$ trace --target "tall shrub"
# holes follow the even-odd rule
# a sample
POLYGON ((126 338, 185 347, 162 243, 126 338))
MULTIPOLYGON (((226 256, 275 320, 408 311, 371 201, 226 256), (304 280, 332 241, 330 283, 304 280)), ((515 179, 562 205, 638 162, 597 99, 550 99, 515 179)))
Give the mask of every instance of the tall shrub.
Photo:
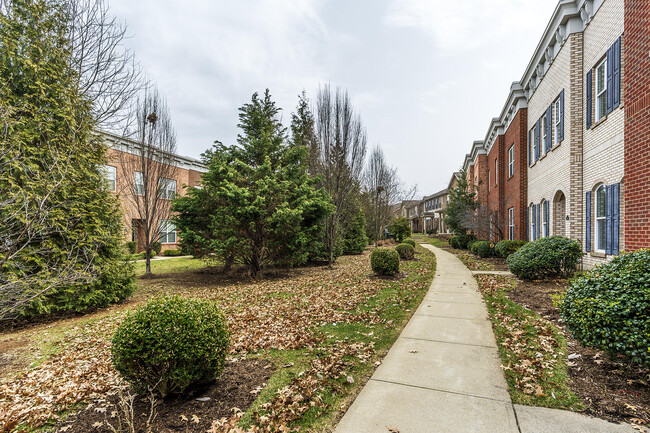
POLYGON ((563 277, 570 276, 574 273, 582 255, 580 244, 573 240, 558 236, 551 236, 553 237, 542 238, 524 245, 507 258, 507 263, 510 269, 517 277, 528 280, 539 279, 550 277, 563 277))
POLYGON ((410 225, 407 219, 403 217, 399 217, 392 222, 389 227, 389 231, 395 238, 398 243, 402 243, 403 240, 410 237, 412 233, 411 232, 410 225))

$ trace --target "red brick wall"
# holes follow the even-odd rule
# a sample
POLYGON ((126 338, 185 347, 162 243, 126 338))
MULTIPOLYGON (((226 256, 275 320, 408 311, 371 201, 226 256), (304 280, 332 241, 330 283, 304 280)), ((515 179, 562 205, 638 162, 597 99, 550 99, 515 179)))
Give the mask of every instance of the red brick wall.
MULTIPOLYGON (((504 228, 504 203, 503 199, 504 195, 504 135, 498 135, 486 158, 487 164, 487 170, 489 170, 490 175, 486 177, 486 186, 489 182, 489 187, 487 193, 487 205, 488 215, 492 214, 496 214, 496 218, 494 221, 495 227, 493 227, 493 240, 498 241, 508 236, 504 228)), ((482 215, 485 219, 487 215, 482 215)))
POLYGON ((625 244, 628 251, 650 247, 650 74, 650 26, 650 5, 648 0, 625 0, 624 24, 625 32, 623 55, 625 67, 623 73, 623 101, 625 109, 625 173, 624 177, 625 229, 625 244))
POLYGON ((502 197, 504 197, 504 222, 506 237, 508 232, 508 209, 514 207, 515 239, 522 240, 526 240, 527 234, 527 122, 527 109, 523 108, 518 111, 507 130, 505 134, 504 145, 504 191, 502 197), (515 149, 514 162, 514 175, 508 178, 508 150, 513 144, 515 149))

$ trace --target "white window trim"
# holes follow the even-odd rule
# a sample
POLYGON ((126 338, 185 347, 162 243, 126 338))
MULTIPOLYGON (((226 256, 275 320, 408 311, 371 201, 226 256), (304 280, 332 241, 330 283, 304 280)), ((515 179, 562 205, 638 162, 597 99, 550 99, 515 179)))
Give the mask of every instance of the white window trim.
POLYGON ((508 234, 509 240, 513 240, 514 236, 514 228, 515 230, 514 223, 514 207, 512 207, 508 209, 508 234))
POLYGON ((559 144, 559 140, 561 124, 560 111, 560 100, 559 98, 555 101, 554 106, 554 115, 555 115, 553 144, 555 145, 559 144))
POLYGON ((547 143, 547 132, 548 124, 549 120, 547 115, 546 117, 546 115, 542 117, 541 126, 540 125, 541 131, 541 135, 540 146, 541 144, 543 151, 544 149, 544 154, 548 152, 547 143))
MULTIPOLYGON (((599 243, 600 239, 599 222, 601 222, 606 225, 607 222, 606 211, 602 217, 598 217, 598 191, 601 189, 605 190, 605 185, 601 185, 595 190, 594 199, 594 227, 595 231, 594 236, 594 250, 597 252, 605 253, 607 245, 606 244, 606 239, 603 240, 603 244, 606 248, 599 249, 599 243)), ((606 193, 604 196, 605 201, 604 206, 606 209, 606 193)))
MULTIPOLYGON (((550 230, 548 230, 548 226, 549 222, 547 218, 547 215, 545 211, 545 205, 547 202, 546 200, 542 200, 540 204, 539 210, 541 214, 540 217, 541 225, 540 232, 540 236, 538 237, 542 238, 547 237, 546 233, 550 234, 550 230)), ((550 207, 549 209, 549 213, 548 217, 550 218, 550 207)))
POLYGON ((176 244, 177 242, 176 228, 172 221, 168 220, 163 220, 160 224, 160 229, 159 231, 161 244, 176 244), (173 234, 173 242, 168 241, 173 234), (173 231, 168 229, 173 228, 173 231))
POLYGON ((509 177, 513 177, 514 175, 514 144, 509 148, 508 152, 508 156, 509 160, 508 165, 508 171, 509 177))
POLYGON ((595 69, 595 77, 596 75, 595 84, 595 120, 598 121, 606 116, 607 104, 607 96, 606 98, 607 90, 607 57, 602 62, 597 65, 595 69), (603 76, 602 81, 603 89, 600 93, 598 92, 599 76, 598 71, 602 65, 603 69, 603 76), (600 96, 605 95, 603 111, 604 114, 601 116, 600 96))
POLYGON ((142 172, 135 171, 134 174, 134 194, 142 196, 145 192, 144 177, 142 172), (138 182, 140 179, 140 183, 138 182))
POLYGON ((103 174, 106 181, 108 185, 108 191, 115 192, 116 190, 116 167, 109 165, 105 165, 103 168, 103 174))

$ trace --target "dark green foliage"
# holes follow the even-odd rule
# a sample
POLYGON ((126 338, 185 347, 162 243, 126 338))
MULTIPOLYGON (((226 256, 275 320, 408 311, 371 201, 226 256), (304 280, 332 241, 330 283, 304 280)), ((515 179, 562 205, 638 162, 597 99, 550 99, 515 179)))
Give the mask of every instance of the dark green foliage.
POLYGON ((471 239, 467 244, 467 249, 471 251, 472 253, 477 254, 476 250, 474 247, 475 244, 479 242, 483 242, 488 240, 482 239, 471 239))
POLYGON ((209 382, 217 378, 222 372, 229 344, 229 337, 226 320, 216 304, 210 301, 189 299, 177 297, 161 297, 150 301, 129 314, 119 327, 112 338, 111 357, 114 366, 124 379, 130 383, 136 392, 153 391, 163 397, 172 394, 182 393, 192 385, 209 382))
POLYGON ((415 251, 412 245, 411 245, 407 243, 404 243, 397 245, 395 249, 398 253, 400 258, 404 260, 412 260, 414 257, 415 251))
POLYGON ((157 256, 155 255, 159 255, 162 249, 162 245, 160 242, 156 241, 157 242, 153 242, 151 248, 152 255, 157 256))
POLYGON ((351 222, 344 230, 342 244, 342 250, 343 254, 361 254, 368 245, 368 239, 366 235, 365 220, 365 214, 361 209, 351 222))
POLYGON ((92 113, 92 103, 82 96, 78 87, 78 76, 72 61, 69 34, 70 19, 64 1, 17 1, 0 9, 0 111, 8 110, 7 128, 0 140, 0 220, 5 228, 13 228, 10 242, 0 246, 0 288, 7 282, 19 291, 1 295, 0 316, 4 313, 31 315, 68 310, 80 311, 88 308, 104 306, 124 298, 133 291, 133 267, 125 258, 119 203, 107 191, 100 169, 105 163, 105 145, 99 136, 94 133, 95 123, 92 113), (2 248, 9 244, 15 246, 6 251, 2 248))
POLYGON ((611 354, 623 354, 633 361, 650 367, 650 250, 641 250, 633 253, 624 254, 615 258, 610 262, 599 266, 588 272, 573 279, 560 305, 560 312, 568 330, 582 343, 605 350, 611 354))
POLYGON ((480 240, 482 241, 475 241, 472 243, 471 252, 483 258, 492 257, 494 256, 494 249, 490 246, 492 245, 490 241, 480 240))
POLYGON ((495 251, 499 256, 503 258, 507 258, 516 251, 520 248, 527 243, 527 241, 517 240, 502 240, 495 245, 495 251))
POLYGON ((399 271, 399 263, 400 261, 398 252, 395 249, 383 247, 375 248, 371 254, 371 267, 374 272, 380 275, 386 275, 391 276, 397 274, 399 271))
POLYGON ((202 156, 208 171, 202 176, 202 189, 191 188, 186 195, 174 201, 173 210, 177 212, 176 224, 184 241, 192 245, 196 255, 219 258, 226 264, 241 263, 247 266, 254 277, 267 265, 295 266, 306 262, 323 232, 322 220, 334 210, 325 192, 315 187, 316 181, 307 176, 305 159, 308 151, 305 147, 286 144, 286 132, 280 121, 279 111, 267 90, 262 99, 255 93, 249 103, 240 108, 240 128, 242 132, 238 137, 238 146, 225 147, 219 143, 202 156))
POLYGON ((528 280, 539 279, 550 277, 563 277, 572 275, 575 271, 577 265, 582 255, 580 244, 573 240, 558 236, 542 238, 532 242, 528 242, 507 258, 507 263, 510 269, 517 277, 528 280))
POLYGON ((135 254, 137 250, 137 243, 134 241, 130 241, 126 243, 126 247, 129 254, 135 254))
POLYGON ((452 232, 458 235, 463 235, 469 231, 474 229, 476 215, 475 214, 476 208, 475 193, 468 193, 468 182, 465 170, 461 171, 457 186, 449 191, 449 202, 446 208, 445 224, 452 232))
POLYGON ((171 257, 183 256, 183 251, 180 249, 168 249, 170 250, 165 250, 163 253, 164 256, 171 257))
POLYGON ((411 232, 410 225, 407 219, 402 217, 396 219, 390 224, 388 229, 398 243, 402 243, 403 240, 411 236, 411 232))
POLYGON ((449 238, 448 242, 452 248, 459 249, 468 249, 468 244, 476 238, 473 235, 459 234, 461 235, 456 235, 449 238))
POLYGON ((402 243, 405 243, 411 245, 414 249, 416 245, 416 244, 414 240, 410 238, 409 238, 402 240, 402 243))

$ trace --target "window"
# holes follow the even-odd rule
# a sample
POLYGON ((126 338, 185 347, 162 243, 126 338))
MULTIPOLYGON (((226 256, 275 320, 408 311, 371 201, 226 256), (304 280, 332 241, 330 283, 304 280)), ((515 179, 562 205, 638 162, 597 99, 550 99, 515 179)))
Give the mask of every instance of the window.
POLYGON ((560 144, 560 139, 562 131, 561 130, 562 125, 561 118, 562 114, 561 109, 561 101, 559 97, 554 104, 554 128, 553 141, 554 145, 560 144))
POLYGON ((176 244, 176 228, 174 224, 170 220, 166 220, 161 222, 160 227, 160 239, 159 241, 163 244, 176 244))
POLYGON ((549 124, 549 120, 547 115, 542 118, 541 134, 541 138, 544 148, 544 153, 547 153, 549 150, 547 144, 548 143, 547 138, 547 133, 549 124))
POLYGON ((491 173, 489 169, 488 170, 488 183, 487 187, 488 191, 490 190, 491 180, 491 173))
POLYGON ((171 179, 159 178, 159 197, 165 199, 173 199, 176 194, 176 181, 171 179))
POLYGON ((607 218, 606 211, 606 193, 605 186, 601 185, 596 191, 596 209, 595 245, 595 249, 598 251, 605 252, 606 248, 607 226, 606 222, 607 218))
POLYGON ((492 242, 493 238, 493 232, 494 216, 495 215, 491 214, 489 216, 490 229, 489 227, 489 238, 492 242))
POLYGON ((514 144, 509 148, 508 153, 508 174, 511 178, 514 174, 514 144))
POLYGON ((604 117, 607 113, 607 90, 606 75, 607 59, 604 59, 596 68, 596 121, 597 121, 604 117))
POLYGON ((111 191, 116 191, 116 167, 105 165, 107 166, 103 166, 102 173, 107 183, 108 190, 111 191))
POLYGON ((135 171, 137 172, 134 172, 134 193, 137 195, 144 195, 145 193, 145 185, 144 180, 143 173, 139 172, 135 171))
POLYGON ((495 185, 499 184, 498 183, 498 159, 495 159, 495 185))
POLYGON ((509 240, 514 240, 515 235, 514 216, 514 207, 512 207, 508 209, 508 236, 509 240))

